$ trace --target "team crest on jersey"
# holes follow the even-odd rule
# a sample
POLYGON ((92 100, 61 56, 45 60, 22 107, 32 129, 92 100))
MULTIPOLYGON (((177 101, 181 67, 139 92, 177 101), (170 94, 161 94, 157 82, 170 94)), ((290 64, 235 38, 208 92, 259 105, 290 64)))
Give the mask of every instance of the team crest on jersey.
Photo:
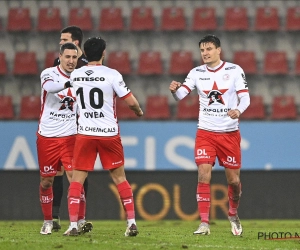
POLYGON ((68 109, 72 111, 73 111, 73 107, 75 100, 76 102, 76 97, 72 96, 71 90, 69 89, 68 88, 67 96, 60 94, 58 94, 58 96, 60 99, 60 103, 62 103, 61 107, 58 109, 61 110, 68 109))
POLYGON ((207 94, 207 98, 209 98, 209 103, 208 105, 214 104, 215 103, 219 103, 225 105, 224 101, 222 97, 222 95, 229 89, 219 89, 215 81, 212 90, 204 90, 204 93, 207 94))

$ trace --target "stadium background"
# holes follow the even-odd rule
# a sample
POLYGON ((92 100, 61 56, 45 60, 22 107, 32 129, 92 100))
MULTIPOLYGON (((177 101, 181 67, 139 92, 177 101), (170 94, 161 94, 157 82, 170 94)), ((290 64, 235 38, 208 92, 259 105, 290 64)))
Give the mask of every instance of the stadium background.
MULTIPOLYGON (((175 103, 167 88, 172 79, 182 81, 191 68, 201 63, 198 45, 200 38, 210 32, 220 37, 223 49, 222 59, 240 64, 245 70, 251 96, 251 106, 241 121, 243 162, 245 170, 242 174, 243 194, 240 210, 240 218, 299 218, 300 199, 294 198, 298 186, 299 170, 298 155, 299 151, 300 59, 299 35, 300 27, 300 5, 298 1, 154 1, 63 1, 0 1, 0 139, 0 219, 42 219, 38 198, 38 185, 39 181, 35 147, 35 134, 40 105, 40 86, 39 73, 46 67, 51 66, 57 54, 60 29, 74 23, 84 29, 84 39, 98 34, 108 42, 106 64, 119 70, 124 76, 125 81, 137 97, 145 112, 145 117, 138 121, 118 103, 117 110, 120 121, 125 151, 127 175, 134 187, 137 204, 137 215, 139 219, 197 219, 195 194, 197 173, 192 161, 192 150, 197 118, 197 97, 194 92, 181 107, 175 103)), ((87 216, 92 219, 118 219, 123 217, 108 176, 106 172, 98 171, 91 175, 91 189, 89 193, 87 216)), ((226 185, 223 170, 217 166, 213 174, 213 185, 214 193, 212 218, 226 218, 226 185)), ((66 204, 64 200, 63 218, 67 218, 66 204)), ((96 168, 101 170, 100 161, 96 161, 96 168)))

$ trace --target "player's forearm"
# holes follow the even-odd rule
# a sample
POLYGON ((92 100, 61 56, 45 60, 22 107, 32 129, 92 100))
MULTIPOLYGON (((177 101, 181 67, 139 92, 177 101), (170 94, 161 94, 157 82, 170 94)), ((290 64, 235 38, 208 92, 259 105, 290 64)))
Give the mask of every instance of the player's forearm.
POLYGON ((125 103, 126 102, 130 109, 134 111, 136 115, 141 116, 143 115, 143 112, 136 98, 132 95, 129 96, 129 97, 125 99, 125 103))
POLYGON ((175 91, 177 92, 172 92, 173 98, 177 101, 181 100, 186 96, 190 93, 189 92, 186 88, 182 87, 180 87, 175 91))
POLYGON ((246 92, 238 94, 239 99, 240 101, 237 107, 237 109, 241 112, 239 113, 243 113, 247 108, 250 104, 250 97, 248 92, 246 92))
POLYGON ((56 93, 70 86, 67 84, 69 86, 66 86, 66 83, 55 82, 50 80, 50 81, 45 82, 43 85, 43 89, 50 93, 56 93))

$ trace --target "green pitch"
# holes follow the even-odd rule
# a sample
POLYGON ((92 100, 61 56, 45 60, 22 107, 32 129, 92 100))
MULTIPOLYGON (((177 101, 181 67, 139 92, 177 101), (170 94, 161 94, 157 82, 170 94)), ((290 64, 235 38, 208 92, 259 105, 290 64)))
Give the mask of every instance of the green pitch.
POLYGON ((218 249, 222 250, 233 249, 277 249, 300 249, 300 239, 291 238, 300 235, 300 220, 241 220, 244 231, 242 236, 232 236, 230 230, 230 225, 228 221, 224 220, 211 221, 211 235, 207 236, 194 236, 192 232, 198 228, 198 221, 173 221, 137 221, 138 228, 140 233, 137 237, 124 237, 124 233, 126 225, 124 221, 93 221, 94 227, 93 231, 84 235, 73 237, 62 236, 63 232, 68 228, 68 221, 62 221, 62 230, 58 232, 52 232, 52 235, 40 235, 39 231, 43 221, 0 221, 0 249, 25 250, 45 250, 49 249, 78 250, 90 250, 94 249, 101 250, 151 250, 158 249, 162 250, 189 249, 218 249), (279 240, 264 240, 270 238, 283 238, 279 240))

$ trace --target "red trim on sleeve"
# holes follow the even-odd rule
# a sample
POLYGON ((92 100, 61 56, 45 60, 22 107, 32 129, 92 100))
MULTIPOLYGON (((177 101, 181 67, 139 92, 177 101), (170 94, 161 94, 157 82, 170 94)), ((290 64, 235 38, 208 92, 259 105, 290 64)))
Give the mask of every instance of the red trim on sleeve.
POLYGON ((42 83, 42 87, 43 87, 45 83, 49 81, 54 81, 52 79, 50 80, 51 79, 47 80, 42 83))
POLYGON ((123 100, 132 95, 132 93, 130 91, 128 94, 122 97, 119 98, 123 100))
POLYGON ((190 94, 191 91, 189 87, 185 85, 181 85, 181 87, 183 87, 187 89, 190 94))
POLYGON ((237 91, 237 94, 245 92, 250 92, 246 89, 241 90, 237 91))

